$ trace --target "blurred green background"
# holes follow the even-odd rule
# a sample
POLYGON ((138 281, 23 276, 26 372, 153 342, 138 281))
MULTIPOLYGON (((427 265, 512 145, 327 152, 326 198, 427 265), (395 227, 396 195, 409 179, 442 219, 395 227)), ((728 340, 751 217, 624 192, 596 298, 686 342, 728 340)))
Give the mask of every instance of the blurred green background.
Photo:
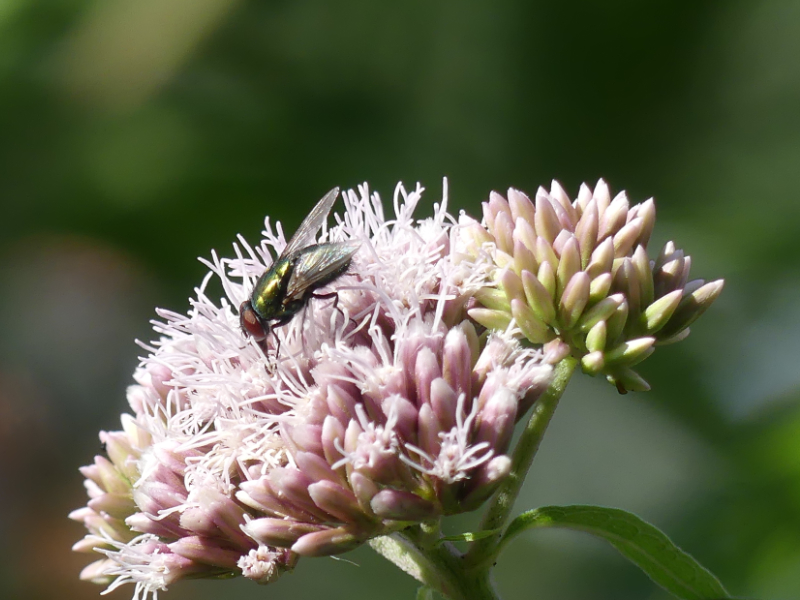
MULTIPOLYGON (((290 232, 326 189, 368 182, 388 200, 397 181, 425 184, 429 202, 440 198, 443 175, 449 177, 452 208, 476 212, 490 190, 514 186, 532 193, 555 177, 574 195, 580 183, 605 177, 614 191, 626 188, 635 202, 655 195, 659 213, 654 245, 672 239, 694 256, 696 277, 728 279, 725 293, 683 344, 662 349, 642 367, 655 391, 622 397, 602 381, 577 377, 561 405, 517 509, 545 503, 595 503, 624 507, 655 523, 721 577, 733 594, 762 599, 800 598, 800 206, 800 2, 791 0, 703 2, 406 1, 84 0, 0 0, 0 598, 98 599, 101 588, 76 581, 86 558, 68 549, 84 532, 65 515, 85 502, 78 468, 99 452, 98 429, 116 429, 138 353, 134 338, 151 339, 148 322, 156 305, 182 311, 205 270, 194 258, 228 250, 238 231, 255 241, 266 213, 285 222, 290 232)), ((606 545, 579 534, 541 531, 522 536, 501 560, 496 576, 506 600, 665 599, 665 595, 606 545)), ((162 597, 172 600, 221 598, 413 598, 415 582, 363 548, 342 560, 312 559, 268 589, 243 581, 180 583, 162 597)), ((130 586, 108 597, 130 598, 130 586)), ((450 523, 453 534, 469 522, 450 523)))

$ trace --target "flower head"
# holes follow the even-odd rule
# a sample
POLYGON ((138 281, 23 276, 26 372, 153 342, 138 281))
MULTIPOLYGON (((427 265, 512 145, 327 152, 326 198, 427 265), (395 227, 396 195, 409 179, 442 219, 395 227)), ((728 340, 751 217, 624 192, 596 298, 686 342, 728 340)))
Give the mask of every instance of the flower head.
POLYGON ((690 258, 669 241, 655 259, 649 259, 646 248, 655 223, 655 206, 652 199, 631 207, 624 191, 612 198, 606 183, 600 180, 593 191, 583 184, 573 202, 555 180, 549 193, 540 187, 533 202, 519 190, 509 189, 507 199, 494 192, 484 206, 484 224, 465 218, 462 230, 470 257, 488 255, 493 266, 486 271, 486 286, 475 295, 479 305, 468 314, 488 328, 504 329, 513 319, 526 339, 534 345, 558 339, 568 344, 573 355, 581 360, 583 371, 593 375, 602 374, 622 392, 650 389, 648 384, 632 367, 651 355, 656 346, 678 341, 689 335, 689 327, 721 293, 723 281, 689 280, 690 258))
POLYGON ((233 258, 208 260, 209 273, 197 291, 187 315, 161 310, 155 328, 161 338, 149 345, 127 396, 134 415, 123 416, 123 431, 102 434, 109 455, 84 468, 90 503, 70 516, 86 525, 90 533, 75 549, 104 555, 83 572, 84 578, 112 584, 135 583, 137 596, 145 597, 186 576, 239 574, 261 583, 272 582, 302 557, 335 554, 418 521, 474 509, 490 496, 511 469, 507 453, 514 426, 549 384, 553 364, 563 357, 564 344, 556 341, 544 350, 521 346, 516 331, 481 334, 467 314, 467 306, 494 264, 483 255, 472 256, 443 200, 430 219, 415 221, 412 215, 422 191, 396 188, 393 219, 385 219, 380 199, 365 187, 344 194, 345 211, 319 241, 360 243, 349 271, 330 286, 338 301, 312 300, 298 316, 266 338, 270 350, 281 342, 277 357, 241 331, 236 308, 249 297, 255 281, 286 244, 281 230, 267 223, 262 244, 253 248, 240 238, 233 258), (217 303, 210 299, 212 282, 219 282, 225 295, 217 303))

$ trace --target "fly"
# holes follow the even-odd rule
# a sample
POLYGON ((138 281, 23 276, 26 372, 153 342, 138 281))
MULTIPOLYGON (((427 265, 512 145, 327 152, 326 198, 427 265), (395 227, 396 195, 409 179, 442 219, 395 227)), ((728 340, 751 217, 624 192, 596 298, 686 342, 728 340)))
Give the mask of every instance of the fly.
POLYGON ((267 355, 266 339, 275 328, 286 324, 314 298, 321 299, 338 298, 337 293, 317 294, 316 290, 332 282, 343 275, 349 267, 353 256, 360 246, 359 242, 347 242, 315 243, 316 235, 326 220, 339 193, 339 188, 334 188, 323 197, 303 221, 280 255, 257 281, 249 299, 242 303, 239 310, 242 331, 254 339, 267 355))

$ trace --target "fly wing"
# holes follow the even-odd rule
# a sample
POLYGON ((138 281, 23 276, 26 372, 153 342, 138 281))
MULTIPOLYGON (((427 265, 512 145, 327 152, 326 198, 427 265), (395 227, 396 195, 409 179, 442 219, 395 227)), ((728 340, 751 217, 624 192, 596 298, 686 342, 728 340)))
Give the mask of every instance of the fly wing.
POLYGON ((339 193, 339 188, 337 187, 331 190, 320 200, 303 221, 289 241, 281 254, 281 258, 285 258, 295 252, 316 242, 316 235, 321 228, 331 210, 332 206, 337 198, 339 193))
POLYGON ((308 292, 327 284, 335 279, 344 272, 353 256, 360 246, 360 241, 325 244, 314 246, 300 256, 294 265, 291 277, 287 287, 284 303, 303 299, 308 292))

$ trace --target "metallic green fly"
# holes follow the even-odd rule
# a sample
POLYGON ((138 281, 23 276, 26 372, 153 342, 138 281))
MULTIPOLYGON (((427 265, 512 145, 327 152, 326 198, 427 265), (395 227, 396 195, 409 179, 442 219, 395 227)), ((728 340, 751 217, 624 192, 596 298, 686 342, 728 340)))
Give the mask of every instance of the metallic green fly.
MULTIPOLYGON (((360 242, 345 242, 315 243, 316 235, 324 223, 339 193, 339 188, 334 188, 321 199, 301 224, 280 255, 257 281, 249 299, 242 303, 239 310, 242 331, 254 339, 266 356, 267 352, 266 339, 275 328, 286 324, 314 298, 321 299, 335 298, 334 305, 339 300, 336 292, 321 294, 314 292, 342 276, 349 267, 353 256, 360 246, 360 242)), ((276 358, 280 349, 278 344, 276 358)))

